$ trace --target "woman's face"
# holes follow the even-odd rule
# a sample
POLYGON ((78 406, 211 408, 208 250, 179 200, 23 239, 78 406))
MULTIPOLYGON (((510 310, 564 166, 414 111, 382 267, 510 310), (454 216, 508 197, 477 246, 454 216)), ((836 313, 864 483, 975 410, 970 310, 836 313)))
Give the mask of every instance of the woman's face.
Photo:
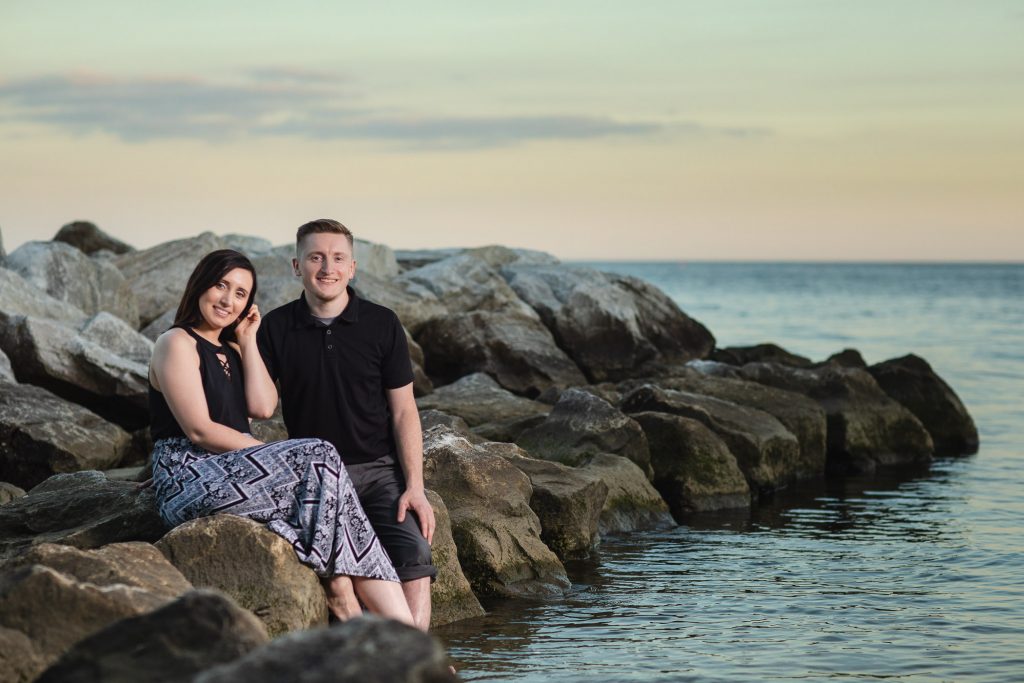
POLYGON ((215 329, 223 329, 238 320, 249 299, 254 277, 248 270, 241 268, 235 268, 224 275, 219 282, 204 292, 200 297, 198 303, 201 315, 206 326, 215 329))

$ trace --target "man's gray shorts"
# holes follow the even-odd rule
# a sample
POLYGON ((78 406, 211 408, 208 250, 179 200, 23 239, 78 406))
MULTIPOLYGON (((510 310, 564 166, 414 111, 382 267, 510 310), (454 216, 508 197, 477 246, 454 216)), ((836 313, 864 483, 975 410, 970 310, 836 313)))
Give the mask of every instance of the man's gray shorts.
POLYGON ((436 580, 437 571, 432 563, 430 546, 423 536, 415 513, 407 512, 403 523, 397 523, 398 501, 405 489, 404 477, 400 466, 393 455, 387 455, 371 462, 346 465, 347 472, 354 485, 364 510, 382 544, 394 564, 396 572, 403 582, 426 577, 436 580))

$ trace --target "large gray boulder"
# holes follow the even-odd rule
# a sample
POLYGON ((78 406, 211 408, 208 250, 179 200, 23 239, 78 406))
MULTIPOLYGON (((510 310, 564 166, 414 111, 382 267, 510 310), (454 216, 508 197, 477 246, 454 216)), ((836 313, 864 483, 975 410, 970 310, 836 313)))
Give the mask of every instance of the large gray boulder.
POLYGON ((629 414, 648 411, 653 411, 679 415, 700 421, 721 437, 735 457, 749 484, 754 495, 771 492, 798 478, 800 458, 800 447, 796 437, 771 415, 763 411, 711 397, 689 392, 661 389, 652 385, 644 385, 627 395, 622 402, 622 409, 629 414))
POLYGON ((152 547, 145 544, 132 544, 127 548, 116 548, 86 553, 34 549, 32 556, 0 570, 0 627, 21 631, 30 639, 44 663, 52 662, 75 643, 122 619, 145 613, 163 606, 188 589, 188 584, 160 556, 152 547))
POLYGON ((448 310, 433 291, 416 282, 393 278, 387 279, 359 271, 352 284, 359 296, 393 310, 405 328, 416 335, 424 323, 433 318, 447 315, 448 310))
POLYGON ((537 250, 514 248, 498 245, 488 245, 481 247, 465 249, 463 253, 470 255, 485 262, 491 267, 499 271, 504 267, 516 265, 527 266, 554 266, 561 263, 559 259, 551 254, 537 250))
POLYGON ((316 574, 308 567, 300 563, 291 545, 280 536, 267 529, 263 524, 236 515, 216 515, 186 522, 167 533, 157 544, 157 548, 198 588, 212 588, 226 593, 240 605, 256 614, 264 623, 271 637, 290 631, 304 629, 327 624, 327 606, 324 591, 316 574))
POLYGON ((414 395, 417 397, 428 395, 433 392, 434 388, 433 383, 427 374, 424 368, 425 364, 425 356, 422 349, 412 336, 408 329, 402 328, 405 333, 414 378, 413 383, 414 395))
POLYGON ((533 314, 526 316, 516 313, 481 310, 429 320, 415 336, 426 356, 426 369, 437 385, 448 384, 465 375, 484 371, 509 391, 529 397, 535 397, 550 387, 564 388, 585 383, 585 379, 575 364, 556 344, 550 333, 533 314))
POLYGON ((119 256, 114 262, 129 282, 137 297, 141 326, 145 326, 170 308, 177 307, 189 277, 201 258, 211 251, 224 248, 224 241, 213 233, 205 232, 197 236, 164 243, 144 250, 132 252, 119 256))
POLYGON ((32 241, 24 244, 7 256, 6 267, 15 271, 36 288, 59 300, 70 304, 91 315, 102 311, 106 311, 123 319, 134 328, 139 324, 138 307, 133 289, 122 273, 111 263, 90 258, 73 246, 60 242, 48 242, 32 241))
POLYGON ((437 579, 431 586, 431 619, 430 624, 432 628, 464 619, 481 616, 485 613, 462 569, 452 532, 451 517, 445 504, 440 495, 433 491, 427 489, 426 494, 434 512, 436 524, 431 546, 431 559, 438 572, 437 579))
POLYGON ((582 389, 570 388, 563 392, 544 422, 521 433, 515 441, 535 457, 575 466, 597 453, 610 453, 624 456, 639 466, 647 475, 651 477, 650 454, 646 436, 638 423, 600 397, 582 389))
POLYGON ((198 674, 217 665, 233 661, 268 643, 268 636, 261 622, 226 596, 210 590, 193 590, 161 608, 116 622, 76 643, 38 679, 38 683, 134 683, 138 681, 188 683, 198 674))
POLYGON ((403 272, 416 269, 448 258, 462 253, 467 250, 463 248, 443 248, 441 249, 431 249, 395 250, 394 253, 400 268, 403 272))
MULTIPOLYGON (((106 418, 132 430, 148 424, 148 369, 146 365, 117 355, 101 344, 90 340, 77 331, 50 320, 0 313, 0 347, 10 358, 18 380, 43 387, 69 400, 85 405, 106 418)), ((136 338, 137 343, 144 344, 144 340, 136 338)))
POLYGON ((174 322, 176 314, 176 307, 165 311, 147 325, 141 329, 140 333, 149 340, 155 342, 160 335, 170 329, 174 322))
POLYGON ((131 541, 155 542, 167 531, 156 509, 155 495, 151 489, 141 489, 134 483, 109 480, 102 472, 90 471, 53 476, 29 491, 26 495, 0 507, 0 559, 23 553, 27 547, 44 543, 57 543, 82 548, 95 548, 112 543, 131 541))
POLYGON ((932 437, 936 453, 940 455, 957 456, 977 453, 979 445, 978 433, 973 419, 954 391, 931 367, 923 358, 912 354, 870 366, 868 370, 886 394, 911 411, 921 422, 932 437))
POLYGON ((417 398, 417 404, 420 410, 432 409, 463 418, 470 427, 493 424, 497 426, 541 420, 550 412, 550 406, 539 402, 516 395, 500 386, 493 378, 483 373, 473 373, 447 385, 435 388, 431 394, 417 398))
POLYGON ((932 438, 918 419, 906 408, 889 397, 866 370, 829 365, 806 369, 789 367, 772 363, 749 363, 738 370, 742 378, 804 394, 817 401, 826 412, 828 468, 835 472, 871 473, 879 466, 904 466, 930 462, 934 449, 932 438))
POLYGON ((74 306, 50 296, 13 271, 6 268, 0 268, 0 314, 30 316, 45 318, 58 321, 65 325, 77 328, 89 317, 86 313, 74 306))
POLYGON ((595 476, 604 482, 609 489, 599 520, 599 530, 602 535, 636 531, 672 528, 676 525, 666 503, 641 469, 627 458, 610 454, 596 454, 578 468, 583 472, 595 476))
POLYGON ((89 255, 103 251, 107 251, 118 255, 127 253, 134 250, 131 246, 111 236, 100 229, 93 223, 86 221, 75 221, 62 226, 53 239, 54 242, 60 242, 68 244, 89 255))
POLYGON ((400 283, 414 283, 432 292, 451 313, 465 313, 473 311, 484 311, 499 312, 537 319, 537 315, 532 308, 518 297, 499 272, 484 259, 469 252, 465 252, 403 273, 394 280, 400 283))
POLYGON ((505 267, 502 272, 517 295, 535 309, 553 335, 559 347, 565 350, 592 382, 623 379, 647 374, 652 370, 706 356, 714 346, 714 338, 704 326, 688 317, 669 297, 655 287, 636 278, 605 273, 587 268, 569 268, 558 266, 528 266, 515 265, 505 267))
POLYGON ((80 336, 85 340, 95 344, 122 358, 148 367, 151 360, 154 345, 153 341, 141 334, 131 327, 122 319, 106 312, 100 312, 87 320, 80 330, 80 336))
POLYGON ((511 443, 488 442, 480 446, 487 452, 501 456, 529 477, 533 490, 529 503, 541 522, 541 540, 563 560, 588 558, 600 540, 599 521, 608 493, 608 486, 599 477, 576 468, 533 458, 524 450, 511 443))
POLYGON ((432 409, 419 410, 420 423, 422 431, 425 432, 436 426, 444 426, 476 445, 488 440, 474 433, 463 418, 432 409))
POLYGON ((459 679, 449 668, 446 652, 436 639, 414 628, 392 621, 365 615, 328 629, 315 629, 287 634, 237 660, 209 669, 195 678, 193 683, 276 683, 286 681, 301 683, 453 683, 459 679))
POLYGON ((394 252, 389 246, 356 238, 354 242, 354 256, 357 261, 357 274, 370 274, 376 277, 387 279, 397 276, 401 271, 394 252))
POLYGON ((451 516, 452 532, 461 565, 476 595, 513 597, 561 595, 570 585, 559 558, 540 540, 541 524, 529 504, 533 490, 528 477, 500 456, 490 454, 444 427, 435 427, 424 434, 424 474, 427 487, 437 492, 443 499, 451 516))
POLYGON ((127 432, 83 407, 67 402, 44 389, 26 384, 0 383, 0 481, 7 481, 29 489, 52 475, 91 469, 106 469, 114 467, 131 451, 131 437, 127 432))
MULTIPOLYGON (((822 475, 826 468, 826 441, 827 423, 825 413, 818 402, 802 394, 734 377, 720 377, 687 367, 682 369, 671 377, 659 379, 653 382, 662 388, 680 390, 712 397, 765 412, 776 418, 796 437, 800 445, 800 453, 791 475, 792 480, 811 478, 822 475)), ((707 365, 701 362, 698 367, 707 365)))
POLYGON ((285 255, 282 249, 276 248, 265 252, 253 253, 241 250, 249 256, 257 273, 257 290, 255 302, 264 315, 276 308, 297 299, 303 291, 301 279, 295 275, 292 264, 293 248, 285 255))
MULTIPOLYGON (((256 256, 264 255, 275 250, 275 245, 269 240, 265 238, 249 235, 237 233, 229 233, 221 236, 226 248, 235 250, 246 255, 251 259, 256 256)), ((294 253, 294 246, 291 251, 294 253)))
POLYGON ((654 472, 653 484, 668 504, 675 519, 681 521, 692 513, 714 510, 749 507, 751 500, 749 486, 735 459, 725 442, 699 421, 679 416, 656 412, 642 412, 632 415, 643 428, 651 448, 651 462, 654 472))

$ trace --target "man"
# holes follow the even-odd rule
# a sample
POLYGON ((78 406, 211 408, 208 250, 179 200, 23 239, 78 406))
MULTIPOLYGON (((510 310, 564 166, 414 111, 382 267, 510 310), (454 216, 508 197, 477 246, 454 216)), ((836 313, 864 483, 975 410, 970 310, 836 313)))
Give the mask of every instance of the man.
MULTIPOLYGON (((323 219, 307 223, 298 229, 293 270, 302 281, 304 291, 298 300, 286 304, 265 315, 258 333, 259 348, 272 378, 280 381, 283 416, 290 438, 316 437, 329 441, 337 448, 378 537, 392 559, 417 626, 426 631, 430 620, 430 582, 437 576, 429 552, 435 525, 434 514, 424 492, 421 426, 413 392, 413 377, 404 330, 393 311, 359 298, 349 284, 357 271, 352 233, 338 221, 323 219)), ((327 595, 335 611, 351 616, 361 612, 353 593, 327 595)))

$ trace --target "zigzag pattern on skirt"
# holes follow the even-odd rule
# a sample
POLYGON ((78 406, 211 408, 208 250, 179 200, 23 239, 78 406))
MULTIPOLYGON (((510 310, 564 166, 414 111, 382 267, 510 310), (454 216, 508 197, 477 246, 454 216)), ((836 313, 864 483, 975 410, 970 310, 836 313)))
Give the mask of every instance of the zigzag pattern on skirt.
POLYGON ((220 454, 211 454, 183 437, 159 440, 154 446, 153 477, 160 514, 166 524, 172 527, 195 518, 216 514, 234 514, 261 522, 292 545, 300 561, 309 566, 321 577, 346 575, 398 581, 394 568, 365 515, 354 488, 333 445, 319 439, 297 439, 275 442, 220 454))

